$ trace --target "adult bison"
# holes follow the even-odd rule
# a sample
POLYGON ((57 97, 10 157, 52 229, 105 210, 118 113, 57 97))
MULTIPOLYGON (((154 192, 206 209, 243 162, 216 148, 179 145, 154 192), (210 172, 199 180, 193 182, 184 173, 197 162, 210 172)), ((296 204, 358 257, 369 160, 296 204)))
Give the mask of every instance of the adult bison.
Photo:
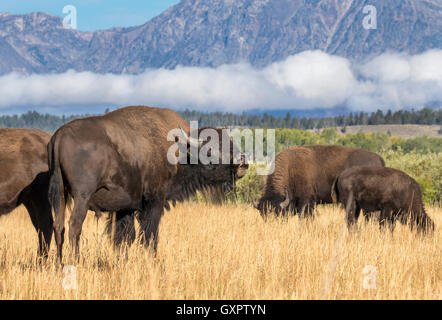
POLYGON ((48 159, 46 146, 50 139, 50 135, 44 132, 37 130, 4 128, 0 128, 0 215, 8 214, 18 206, 22 204, 26 207, 32 222, 38 234, 39 243, 38 254, 43 257, 47 257, 52 235, 52 216, 49 202, 48 201, 48 184, 49 180, 48 169, 48 159))
MULTIPOLYGON (((192 165, 180 165, 175 176, 170 180, 166 197, 165 208, 169 210, 171 205, 187 200, 199 191, 211 200, 215 199, 221 202, 234 187, 236 181, 242 178, 247 172, 248 166, 243 155, 239 164, 231 164, 225 169, 232 178, 225 180, 216 180, 211 176, 218 173, 209 171, 209 177, 206 179, 202 179, 202 175, 198 173, 200 166, 192 165)), ((115 247, 119 247, 123 242, 130 246, 136 238, 135 223, 136 217, 140 226, 139 231, 141 243, 147 244, 148 236, 149 216, 140 211, 134 210, 120 210, 107 216, 106 223, 106 234, 113 240, 115 247)), ((176 119, 171 118, 169 123, 172 127, 184 126, 188 127, 188 123, 182 123, 182 118, 176 119), (174 119, 176 124, 172 124, 174 119)), ((222 135, 226 133, 220 129, 215 129, 219 138, 219 145, 222 146, 222 135)), ((231 150, 237 154, 239 153, 229 136, 231 150)), ((214 128, 199 128, 199 135, 205 130, 214 128)))
POLYGON ((147 240, 153 238, 153 249, 157 244, 158 226, 167 200, 180 200, 179 193, 172 193, 175 187, 185 195, 206 185, 214 185, 231 184, 239 165, 235 165, 231 157, 229 164, 217 164, 209 163, 204 165, 200 162, 193 164, 172 164, 168 159, 168 151, 175 141, 168 141, 168 133, 179 126, 185 139, 184 149, 188 151, 192 148, 199 150, 203 147, 200 141, 188 137, 189 125, 172 110, 139 106, 122 108, 101 116, 75 120, 61 127, 53 136, 48 146, 50 178, 49 194, 55 217, 54 226, 58 256, 61 261, 64 236, 65 204, 68 194, 74 198, 74 207, 69 223, 69 238, 77 258, 79 254, 79 239, 83 222, 86 216, 87 210, 115 212, 123 217, 138 210, 142 216, 143 228, 147 240), (174 178, 178 173, 184 178, 190 179, 179 186, 173 184, 174 178))
MULTIPOLYGON (((195 195, 197 191, 201 191, 206 197, 215 194, 221 202, 226 196, 226 193, 231 191, 236 181, 242 178, 246 173, 248 166, 245 162, 241 162, 240 165, 234 165, 232 172, 232 179, 226 182, 216 184, 210 180, 200 181, 194 170, 198 170, 196 166, 191 166, 185 165, 179 166, 178 171, 171 181, 167 193, 165 207, 168 211, 170 208, 170 204, 174 205, 178 202, 184 201, 195 195)), ((146 226, 148 228, 149 216, 140 211, 128 210, 121 210, 107 216, 106 223, 106 232, 113 241, 116 248, 120 247, 123 242, 130 246, 136 238, 135 223, 136 217, 140 226, 139 231, 141 243, 147 245, 146 226)))
POLYGON ((393 232, 396 220, 405 223, 410 222, 410 228, 417 226, 418 231, 422 233, 434 230, 434 224, 430 217, 426 213, 423 202, 421 189, 418 183, 412 178, 403 172, 395 169, 390 168, 364 167, 357 167, 346 170, 337 177, 332 187, 332 196, 335 202, 340 202, 346 208, 347 222, 348 228, 351 229, 356 223, 360 213, 361 209, 367 212, 380 211, 379 223, 382 228, 387 222, 393 232))
POLYGON ((333 203, 330 192, 332 184, 335 179, 341 172, 350 167, 366 165, 380 167, 384 167, 385 163, 382 157, 372 152, 362 149, 339 146, 313 145, 315 146, 298 146, 292 147, 278 154, 275 160, 275 169, 273 173, 268 176, 265 191, 259 202, 255 207, 260 211, 261 215, 267 214, 272 209, 278 214, 281 212, 285 213, 288 211, 312 215, 315 204, 320 203, 333 203))

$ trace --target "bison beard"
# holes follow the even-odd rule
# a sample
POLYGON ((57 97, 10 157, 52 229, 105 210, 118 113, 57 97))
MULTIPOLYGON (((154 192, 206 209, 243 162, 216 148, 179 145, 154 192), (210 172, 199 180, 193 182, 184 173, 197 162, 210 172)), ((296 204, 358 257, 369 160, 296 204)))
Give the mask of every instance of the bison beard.
MULTIPOLYGON (((167 141, 168 132, 179 127, 185 132, 189 132, 189 125, 172 110, 139 106, 123 108, 102 116, 76 120, 61 127, 53 136, 48 146, 50 162, 50 201, 53 207, 55 220, 54 225, 58 256, 61 261, 64 238, 65 200, 68 193, 75 199, 74 207, 69 223, 69 238, 77 259, 79 255, 79 240, 82 224, 88 210, 115 212, 118 222, 122 221, 124 238, 131 240, 134 236, 132 231, 133 219, 127 218, 136 211, 147 243, 152 238, 152 247, 156 249, 158 238, 158 226, 168 200, 180 201, 203 185, 219 185, 232 182, 239 165, 171 165, 167 159, 167 153, 173 142, 167 141), (192 177, 189 183, 172 184, 180 178, 192 177), (180 192, 175 192, 177 187, 180 192)), ((193 140, 187 139, 189 148, 193 140)))
POLYGON ((0 203, 0 215, 7 214, 22 204, 26 207, 33 225, 37 231, 39 244, 38 251, 39 256, 47 258, 49 248, 52 236, 52 218, 48 196, 48 189, 49 179, 46 146, 50 138, 49 134, 38 130, 20 129, 0 128, 0 162, 1 166, 0 171, 0 194, 2 195, 0 203))
POLYGON ((434 230, 434 223, 427 214, 423 204, 421 188, 415 180, 401 171, 390 168, 359 167, 349 169, 341 173, 336 179, 332 187, 332 196, 335 202, 341 203, 346 209, 347 221, 347 225, 349 229, 355 228, 361 210, 371 212, 380 210, 379 223, 381 229, 388 223, 392 232, 398 219, 403 224, 409 223, 412 230, 416 225, 419 232, 423 234, 434 230))
POLYGON ((298 213, 305 215, 312 216, 315 205, 319 203, 333 203, 330 192, 333 181, 344 170, 351 167, 365 165, 369 166, 384 167, 385 163, 381 156, 366 150, 341 146, 328 146, 317 145, 313 146, 295 146, 278 154, 275 160, 275 172, 268 177, 264 194, 255 206, 260 212, 263 217, 273 210, 277 214, 298 213))

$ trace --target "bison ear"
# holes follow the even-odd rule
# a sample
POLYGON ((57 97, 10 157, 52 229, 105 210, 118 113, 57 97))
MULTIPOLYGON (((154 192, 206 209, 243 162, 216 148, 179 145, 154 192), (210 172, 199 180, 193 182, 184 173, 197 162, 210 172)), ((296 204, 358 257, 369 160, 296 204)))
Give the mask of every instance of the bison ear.
POLYGON ((281 201, 280 207, 283 209, 287 208, 288 204, 289 206, 290 200, 289 195, 287 189, 286 191, 286 198, 282 203, 281 201))
POLYGON ((236 171, 236 175, 237 179, 240 179, 244 177, 247 173, 249 166, 249 165, 245 163, 241 163, 238 167, 236 171))
POLYGON ((239 179, 240 179, 245 176, 249 167, 250 166, 246 163, 246 159, 244 154, 241 154, 241 160, 239 164, 238 166, 237 164, 236 174, 236 178, 239 179))
POLYGON ((247 174, 248 166, 249 165, 240 165, 237 170, 236 175, 237 179, 241 179, 242 178, 247 174))

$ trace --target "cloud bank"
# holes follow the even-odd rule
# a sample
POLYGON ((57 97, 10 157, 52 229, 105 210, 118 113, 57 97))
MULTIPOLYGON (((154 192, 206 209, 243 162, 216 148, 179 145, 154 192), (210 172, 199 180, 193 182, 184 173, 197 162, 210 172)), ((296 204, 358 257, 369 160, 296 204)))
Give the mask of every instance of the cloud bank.
POLYGON ((327 54, 320 51, 306 51, 289 57, 283 61, 274 63, 262 69, 257 69, 247 64, 224 65, 216 68, 178 67, 174 70, 158 69, 149 69, 138 75, 119 75, 69 71, 62 74, 34 75, 23 75, 12 73, 0 77, 0 108, 9 108, 17 106, 72 105, 102 104, 121 105, 145 105, 213 111, 217 110, 237 112, 255 109, 300 109, 331 108, 344 106, 352 110, 370 111, 389 108, 395 110, 405 107, 419 107, 433 101, 442 101, 442 50, 431 50, 422 54, 413 56, 401 54, 384 54, 364 63, 356 65, 344 58, 327 54))

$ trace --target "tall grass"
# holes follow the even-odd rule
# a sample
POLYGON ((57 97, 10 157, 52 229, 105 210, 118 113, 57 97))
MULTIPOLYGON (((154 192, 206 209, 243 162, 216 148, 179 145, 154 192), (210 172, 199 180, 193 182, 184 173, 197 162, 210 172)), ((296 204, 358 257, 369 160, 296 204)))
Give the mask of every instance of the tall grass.
MULTIPOLYGON (((105 223, 101 220, 97 223, 91 213, 85 221, 81 241, 81 261, 77 265, 77 290, 65 290, 62 285, 64 276, 56 261, 54 246, 50 252, 49 260, 40 267, 36 262, 37 238, 25 209, 21 207, 9 215, 0 218, 0 299, 321 299, 440 299, 442 286, 442 259, 440 251, 442 240, 442 209, 429 206, 427 211, 436 222, 436 230, 433 236, 422 238, 400 224, 392 235, 389 231, 380 231, 375 223, 366 224, 360 221, 358 234, 349 234, 344 226, 344 211, 334 206, 319 207, 315 220, 301 220, 296 217, 262 219, 257 211, 246 205, 213 206, 205 204, 186 203, 166 212, 160 226, 159 245, 156 257, 137 243, 124 252, 115 252, 103 232, 105 223), (376 267, 376 289, 364 289, 364 266, 376 267)), ((69 246, 65 245, 65 256, 69 255, 69 246)))

